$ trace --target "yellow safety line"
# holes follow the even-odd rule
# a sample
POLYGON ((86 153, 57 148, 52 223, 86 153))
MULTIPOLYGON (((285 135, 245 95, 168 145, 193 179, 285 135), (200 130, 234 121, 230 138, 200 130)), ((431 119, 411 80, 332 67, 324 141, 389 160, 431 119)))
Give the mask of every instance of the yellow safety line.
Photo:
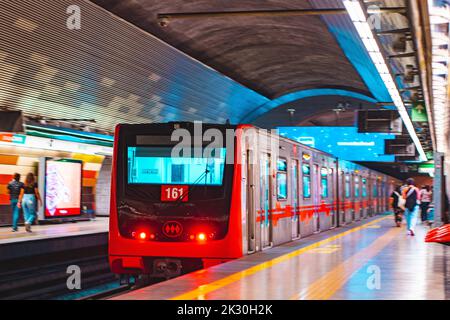
POLYGON ((306 288, 306 289, 290 298, 292 300, 323 300, 328 299, 338 291, 352 276, 352 275, 371 259, 375 256, 398 235, 400 231, 398 228, 394 228, 380 237, 373 243, 344 261, 306 288))
POLYGON ((209 293, 219 289, 265 269, 270 268, 280 263, 305 253, 311 250, 339 239, 355 232, 357 232, 369 226, 391 217, 383 217, 360 226, 328 238, 307 246, 273 259, 233 274, 224 278, 220 279, 208 284, 202 285, 195 289, 183 294, 170 298, 170 300, 188 300, 197 299, 204 296, 209 293))

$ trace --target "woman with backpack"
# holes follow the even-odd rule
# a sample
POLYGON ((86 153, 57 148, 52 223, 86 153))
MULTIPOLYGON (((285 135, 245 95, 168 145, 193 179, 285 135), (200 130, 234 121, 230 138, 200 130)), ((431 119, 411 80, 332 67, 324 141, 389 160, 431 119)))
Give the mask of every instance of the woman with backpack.
POLYGON ((401 186, 397 186, 397 188, 395 189, 391 195, 392 201, 392 206, 394 213, 396 226, 401 228, 402 219, 402 215, 403 211, 402 207, 402 203, 404 203, 401 193, 401 186))
POLYGON ((414 185, 414 179, 410 178, 407 182, 408 187, 404 188, 402 194, 403 199, 405 199, 405 214, 407 225, 407 229, 408 235, 414 236, 415 235, 414 231, 418 216, 421 197, 419 188, 414 185))

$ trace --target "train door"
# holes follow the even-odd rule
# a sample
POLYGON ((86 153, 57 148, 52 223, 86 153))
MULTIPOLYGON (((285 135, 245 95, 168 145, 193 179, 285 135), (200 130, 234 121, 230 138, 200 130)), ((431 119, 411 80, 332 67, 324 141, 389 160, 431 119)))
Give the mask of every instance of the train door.
MULTIPOLYGON (((313 233, 312 221, 313 213, 313 203, 312 192, 313 194, 312 185, 312 176, 311 167, 309 162, 303 162, 302 165, 302 205, 300 211, 300 218, 301 226, 300 228, 302 236, 306 236, 313 233)), ((303 158, 306 157, 304 153, 303 158)))
POLYGON ((370 217, 373 216, 373 198, 371 190, 372 190, 372 178, 370 174, 367 179, 368 183, 367 188, 367 197, 368 203, 367 201, 368 209, 368 214, 370 217))
POLYGON ((331 193, 329 179, 330 181, 330 169, 327 167, 322 167, 320 173, 320 182, 321 180, 320 187, 321 197, 319 207, 319 214, 320 226, 321 230, 331 229, 332 225, 332 212, 330 200, 331 193))
POLYGON ((271 224, 270 215, 272 206, 271 203, 272 197, 270 173, 271 168, 270 155, 265 153, 261 155, 260 172, 261 172, 260 181, 260 191, 262 214, 262 218, 260 222, 260 234, 261 248, 265 248, 271 246, 271 224))
POLYGON ((379 200, 378 196, 379 192, 378 187, 378 182, 377 178, 374 178, 373 190, 374 206, 374 214, 378 214, 380 212, 379 209, 379 200))
POLYGON ((320 230, 320 215, 319 211, 321 200, 321 181, 319 165, 315 164, 313 166, 313 204, 314 208, 313 221, 313 232, 319 232, 320 230))
POLYGON ((247 253, 252 253, 256 251, 256 210, 255 206, 256 202, 255 195, 255 178, 254 155, 252 150, 247 150, 247 174, 246 172, 247 177, 246 181, 247 207, 246 217, 247 227, 247 253))
POLYGON ((368 217, 369 214, 368 209, 368 196, 367 189, 368 181, 367 177, 363 177, 365 178, 362 178, 362 191, 361 189, 362 195, 362 216, 364 219, 368 217))
POLYGON ((331 201, 330 205, 331 223, 331 228, 333 228, 337 226, 337 211, 338 213, 337 204, 338 203, 336 197, 337 193, 337 181, 335 175, 335 170, 332 168, 329 169, 330 174, 331 184, 329 190, 329 194, 331 201))
POLYGON ((350 197, 351 217, 351 221, 355 221, 356 219, 355 200, 356 202, 354 191, 355 193, 355 176, 352 172, 351 176, 349 176, 350 180, 350 197))
POLYGON ((382 213, 384 213, 388 210, 387 203, 387 185, 386 181, 382 181, 381 185, 382 185, 381 195, 382 199, 382 213))
POLYGON ((360 220, 361 218, 361 208, 360 181, 360 177, 357 175, 355 175, 354 178, 354 209, 355 213, 354 214, 355 220, 360 220))
POLYGON ((292 198, 292 210, 293 214, 291 223, 292 227, 292 239, 296 239, 300 237, 300 217, 298 213, 300 212, 300 201, 299 194, 300 196, 299 189, 299 161, 294 159, 292 162, 292 166, 291 175, 292 175, 291 180, 292 188, 291 186, 292 198))
POLYGON ((345 178, 344 182, 345 200, 344 206, 345 208, 345 221, 347 224, 352 222, 354 218, 353 217, 353 212, 352 195, 351 178, 349 174, 345 174, 344 176, 345 178))
POLYGON ((343 225, 346 223, 346 210, 345 206, 346 202, 345 187, 345 175, 344 171, 340 171, 339 180, 339 196, 338 194, 339 200, 339 206, 340 224, 343 225))

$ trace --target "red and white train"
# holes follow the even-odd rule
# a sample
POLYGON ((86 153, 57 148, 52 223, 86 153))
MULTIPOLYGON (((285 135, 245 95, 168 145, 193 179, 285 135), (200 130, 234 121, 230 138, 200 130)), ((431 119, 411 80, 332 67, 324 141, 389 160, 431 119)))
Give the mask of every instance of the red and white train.
POLYGON ((116 129, 112 178, 109 255, 111 268, 114 273, 128 275, 144 274, 153 277, 169 277, 234 259, 316 233, 347 224, 388 211, 389 197, 397 181, 393 178, 351 162, 339 160, 331 155, 249 125, 225 125, 203 124, 199 130, 198 124, 183 122, 157 124, 118 125, 116 129), (173 152, 179 141, 172 141, 174 132, 193 137, 191 142, 184 142, 185 149, 177 155, 173 152), (208 155, 204 153, 211 141, 217 142, 219 134, 225 137, 208 155))

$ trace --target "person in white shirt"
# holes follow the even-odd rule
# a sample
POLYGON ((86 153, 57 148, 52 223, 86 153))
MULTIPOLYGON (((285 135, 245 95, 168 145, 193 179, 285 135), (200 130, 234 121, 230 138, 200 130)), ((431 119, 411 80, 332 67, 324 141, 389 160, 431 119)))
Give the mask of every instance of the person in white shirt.
POLYGON ((421 210, 421 219, 422 223, 425 223, 428 219, 428 208, 430 204, 432 201, 432 193, 431 189, 429 185, 424 185, 426 186, 423 186, 420 192, 421 200, 421 206, 420 204, 421 210))

